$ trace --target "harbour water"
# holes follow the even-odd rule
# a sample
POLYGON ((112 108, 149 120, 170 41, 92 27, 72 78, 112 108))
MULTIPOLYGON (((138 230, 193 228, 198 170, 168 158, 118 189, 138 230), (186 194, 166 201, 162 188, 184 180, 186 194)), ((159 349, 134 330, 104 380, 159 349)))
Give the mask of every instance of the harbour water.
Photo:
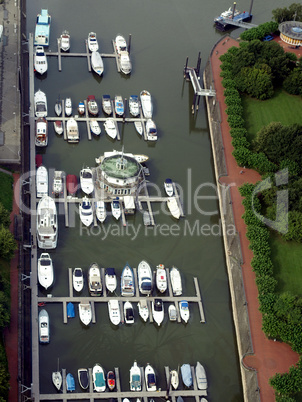
MULTIPOLYGON (((141 213, 129 218, 127 228, 109 216, 104 225, 84 230, 75 211, 74 227, 64 228, 64 215, 60 215, 58 248, 51 253, 55 271, 55 282, 51 293, 55 296, 68 295, 68 268, 81 266, 86 274, 91 263, 95 261, 102 267, 114 267, 119 275, 127 261, 134 268, 144 258, 154 268, 161 263, 168 267, 177 266, 182 274, 185 296, 194 295, 193 277, 198 277, 207 323, 200 324, 197 304, 190 306, 191 318, 187 325, 168 322, 167 315, 160 329, 155 324, 143 323, 136 309, 136 324, 113 327, 109 321, 107 306, 103 303, 96 306, 96 323, 84 328, 80 323, 78 315, 64 324, 61 305, 45 304, 50 317, 50 344, 40 346, 40 392, 52 394, 51 371, 56 370, 58 357, 63 368, 75 375, 79 367, 91 367, 98 361, 107 371, 119 366, 123 389, 129 390, 129 370, 135 359, 143 367, 149 362, 156 370, 160 388, 165 389, 164 365, 176 369, 185 362, 194 366, 198 360, 206 367, 208 379, 208 401, 243 401, 238 357, 232 317, 219 214, 215 190, 211 150, 205 105, 202 99, 197 116, 191 114, 193 91, 190 84, 183 80, 183 67, 188 56, 190 66, 195 67, 199 51, 204 65, 212 47, 222 34, 213 27, 213 18, 232 5, 222 0, 211 2, 170 0, 154 1, 146 0, 106 1, 53 0, 49 2, 43 0, 27 2, 27 32, 34 32, 36 14, 47 7, 52 17, 50 44, 49 50, 56 51, 57 39, 65 28, 71 34, 71 52, 84 52, 84 42, 90 31, 96 31, 101 53, 113 53, 112 40, 119 33, 128 38, 131 33, 131 57, 133 69, 130 77, 117 73, 114 59, 104 59, 104 75, 100 78, 88 71, 85 58, 62 58, 62 72, 58 71, 56 57, 48 58, 48 71, 46 77, 35 77, 35 90, 41 89, 47 94, 49 115, 53 117, 56 98, 72 97, 75 115, 78 102, 93 93, 100 104, 102 94, 120 94, 126 99, 146 88, 152 95, 154 110, 153 116, 158 128, 158 140, 156 144, 148 144, 136 132, 132 124, 120 125, 122 141, 110 141, 103 127, 101 136, 88 141, 85 123, 80 124, 80 143, 72 146, 55 134, 50 124, 49 145, 42 152, 44 166, 78 175, 83 165, 95 166, 95 158, 107 151, 123 149, 127 152, 148 154, 150 193, 164 194, 163 181, 170 176, 183 192, 185 218, 175 222, 164 205, 154 206, 156 227, 145 229, 141 213)), ((265 4, 253 4, 253 23, 258 24, 270 20, 272 8, 288 6, 290 2, 268 0, 265 4)), ((245 0, 245 4, 237 3, 242 12, 251 5, 245 0)), ((83 294, 88 296, 87 279, 83 294)), ((239 29, 233 31, 232 36, 238 37, 239 29)))

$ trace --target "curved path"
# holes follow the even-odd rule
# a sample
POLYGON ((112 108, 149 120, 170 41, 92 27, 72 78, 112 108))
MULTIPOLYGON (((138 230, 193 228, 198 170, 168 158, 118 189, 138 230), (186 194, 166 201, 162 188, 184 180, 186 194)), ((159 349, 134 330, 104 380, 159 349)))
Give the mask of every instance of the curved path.
POLYGON ((220 178, 220 182, 228 184, 233 183, 231 189, 231 193, 235 223, 236 227, 239 232, 244 264, 242 266, 242 271, 248 309, 254 355, 245 357, 244 362, 245 366, 256 369, 260 391, 260 399, 264 402, 271 402, 275 401, 274 391, 269 385, 269 378, 273 376, 276 372, 282 373, 287 371, 291 365, 295 365, 298 361, 299 355, 293 351, 288 345, 279 342, 267 339, 262 330, 262 316, 259 310, 258 297, 258 292, 255 281, 255 275, 251 267, 251 261, 253 254, 249 247, 249 242, 246 236, 246 226, 242 218, 244 212, 244 208, 242 204, 242 198, 238 189, 243 183, 248 182, 255 183, 261 179, 260 175, 253 170, 243 168, 238 166, 232 154, 233 148, 231 144, 230 128, 227 122, 226 106, 224 102, 222 80, 220 76, 220 62, 219 57, 228 50, 231 46, 239 46, 239 42, 229 37, 221 40, 215 47, 212 53, 211 59, 213 76, 215 82, 216 98, 219 102, 221 115, 221 128, 225 152, 228 176, 220 178))

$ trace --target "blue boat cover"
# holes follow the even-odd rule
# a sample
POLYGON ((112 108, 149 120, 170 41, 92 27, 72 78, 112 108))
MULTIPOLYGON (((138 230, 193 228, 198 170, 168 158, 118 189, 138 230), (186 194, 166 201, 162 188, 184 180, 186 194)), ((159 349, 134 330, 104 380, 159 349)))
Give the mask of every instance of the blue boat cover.
POLYGON ((107 268, 106 271, 107 274, 110 275, 115 275, 115 269, 113 268, 107 268))
POLYGON ((105 380, 102 372, 97 372, 95 375, 95 385, 98 387, 103 387, 105 384, 105 380))
POLYGON ((73 303, 69 302, 67 305, 67 314, 68 318, 74 318, 75 316, 75 311, 73 303))
POLYGON ((74 391, 75 389, 75 381, 73 375, 70 373, 68 373, 66 377, 66 381, 67 391, 74 391))
POLYGON ((155 379, 155 375, 152 373, 150 374, 148 374, 147 377, 148 387, 156 385, 155 379))
POLYGON ((151 281, 147 279, 150 279, 148 278, 143 278, 143 281, 141 285, 142 290, 147 291, 151 291, 151 281))
POLYGON ((192 386, 192 377, 191 368, 189 364, 183 364, 181 367, 181 373, 183 382, 185 386, 190 387, 192 386))
POLYGON ((169 178, 168 177, 165 181, 165 183, 171 184, 172 182, 173 181, 169 178))

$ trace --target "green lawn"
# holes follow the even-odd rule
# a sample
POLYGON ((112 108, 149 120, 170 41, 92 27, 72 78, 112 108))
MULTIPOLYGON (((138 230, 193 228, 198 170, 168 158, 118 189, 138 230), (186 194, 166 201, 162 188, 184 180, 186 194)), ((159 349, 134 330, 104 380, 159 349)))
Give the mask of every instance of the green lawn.
POLYGON ((277 90, 273 98, 265 101, 261 101, 247 96, 243 96, 242 99, 244 111, 245 126, 248 132, 248 140, 251 142, 255 137, 257 133, 262 127, 267 125, 272 122, 280 122, 284 125, 288 125, 296 123, 302 124, 302 97, 290 95, 284 91, 280 90, 277 90))
POLYGON ((0 172, 0 201, 9 212, 13 211, 12 210, 13 191, 12 190, 13 182, 13 178, 11 175, 0 172))

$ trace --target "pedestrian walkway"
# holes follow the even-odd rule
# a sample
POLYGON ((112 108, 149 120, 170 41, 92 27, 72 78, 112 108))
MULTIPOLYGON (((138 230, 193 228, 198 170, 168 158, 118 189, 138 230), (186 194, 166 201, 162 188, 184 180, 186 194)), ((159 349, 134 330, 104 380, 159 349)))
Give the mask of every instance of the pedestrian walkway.
POLYGON ((299 355, 293 351, 288 345, 279 342, 267 339, 262 330, 262 316, 259 310, 258 296, 258 292, 255 280, 255 275, 251 267, 251 262, 253 254, 249 247, 249 242, 246 236, 246 226, 242 218, 244 212, 244 208, 242 204, 243 199, 239 192, 239 187, 246 182, 255 183, 261 179, 260 175, 253 170, 243 168, 238 166, 232 154, 233 150, 231 142, 230 129, 227 121, 226 106, 224 102, 222 79, 220 76, 220 62, 219 57, 228 50, 231 46, 239 46, 239 42, 229 37, 224 37, 216 46, 211 56, 212 70, 215 84, 216 96, 216 100, 219 102, 221 115, 221 129, 228 175, 220 178, 220 182, 227 184, 234 183, 231 187, 231 194, 235 224, 240 237, 243 259, 242 271, 247 303, 251 332, 254 355, 245 357, 243 362, 246 367, 249 367, 257 370, 257 374, 261 401, 266 402, 271 402, 275 401, 274 391, 269 384, 269 380, 274 374, 286 372, 291 365, 295 365, 298 361, 299 355))

